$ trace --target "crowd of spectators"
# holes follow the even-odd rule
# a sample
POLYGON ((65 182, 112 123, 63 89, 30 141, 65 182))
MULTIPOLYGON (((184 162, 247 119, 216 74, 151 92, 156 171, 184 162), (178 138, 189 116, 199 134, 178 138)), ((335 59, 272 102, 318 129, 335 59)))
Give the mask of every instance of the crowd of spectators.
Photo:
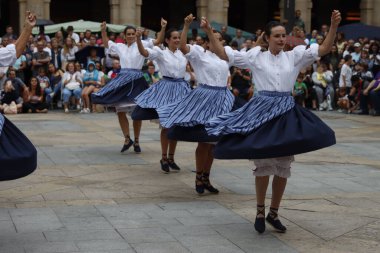
MULTIPOLYGON (((37 36, 30 35, 29 41, 23 55, 19 57, 14 65, 10 67, 0 67, 0 112, 9 113, 46 113, 49 108, 62 108, 66 113, 75 110, 85 113, 102 111, 102 108, 91 104, 90 94, 102 88, 111 79, 116 77, 120 70, 120 65, 117 55, 113 55, 109 50, 103 48, 101 37, 89 30, 83 33, 75 33, 73 27, 68 26, 66 31, 59 31, 49 37, 42 28, 37 36), (85 60, 77 58, 76 53, 86 47, 91 47, 85 60), (99 50, 104 50, 103 58, 98 55, 99 50)), ((297 103, 313 110, 337 110, 341 112, 350 113, 380 115, 380 41, 366 38, 346 39, 344 33, 338 33, 333 48, 329 54, 321 58, 300 73, 294 86, 293 95, 297 103)), ((242 99, 248 100, 253 96, 255 91, 251 73, 248 69, 240 69, 232 66, 228 85, 234 95, 242 99)), ((308 46, 314 43, 322 43, 329 29, 328 25, 322 25, 320 29, 307 33, 301 16, 301 12, 297 10, 295 16, 295 25, 289 35, 295 37, 308 46)), ((235 36, 229 36, 228 27, 224 26, 221 31, 225 44, 237 50, 248 51, 255 46, 255 42, 263 30, 258 28, 252 36, 245 38, 241 30, 237 29, 235 36)), ((147 61, 144 67, 144 76, 150 86, 162 78, 155 62, 147 61)), ((1 39, 1 47, 14 42, 17 37, 14 33, 12 27, 8 26, 5 34, 1 39)), ((185 79, 190 82, 192 87, 197 86, 196 77, 188 64, 185 79)), ((109 39, 118 42, 124 42, 124 33, 119 34, 109 33, 109 39)), ((205 39, 200 36, 189 39, 189 43, 202 45, 205 39)), ((143 39, 150 39, 145 30, 143 39)))

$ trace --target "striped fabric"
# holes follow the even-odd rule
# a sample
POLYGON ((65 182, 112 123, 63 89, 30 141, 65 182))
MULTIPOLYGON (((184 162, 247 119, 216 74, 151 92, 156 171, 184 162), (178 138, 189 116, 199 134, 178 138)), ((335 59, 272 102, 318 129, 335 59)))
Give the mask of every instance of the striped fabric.
POLYGON ((206 124, 206 129, 208 134, 215 135, 242 134, 247 135, 265 123, 276 117, 281 115, 292 109, 295 105, 294 99, 289 92, 259 91, 258 96, 254 96, 250 101, 238 110, 225 114, 221 115, 210 120, 206 124))
POLYGON ((112 94, 110 93, 115 93, 115 91, 122 90, 125 86, 130 84, 131 82, 132 88, 131 86, 129 94, 123 94, 124 97, 128 97, 133 91, 134 87, 134 81, 143 78, 143 74, 141 70, 133 69, 121 69, 120 73, 118 74, 116 78, 113 79, 103 87, 103 88, 96 92, 92 93, 92 99, 96 101, 97 104, 113 104, 119 102, 123 102, 121 101, 109 101, 107 97, 107 95, 112 94))
POLYGON ((159 115, 161 124, 164 128, 169 128, 176 125, 178 126, 191 127, 197 125, 203 125, 210 119, 217 116, 231 111, 234 101, 234 97, 230 91, 225 87, 210 86, 203 84, 199 84, 197 88, 191 91, 188 96, 184 97, 181 101, 161 107, 156 109, 159 115))
POLYGON ((175 78, 165 77, 154 84, 148 89, 143 92, 137 97, 135 99, 136 104, 143 108, 156 108, 161 107, 168 104, 174 103, 179 100, 180 100, 189 93, 191 89, 189 85, 185 80, 180 78, 175 78))
POLYGON ((2 131, 5 120, 4 116, 1 114, 0 115, 0 137, 2 132, 2 131))

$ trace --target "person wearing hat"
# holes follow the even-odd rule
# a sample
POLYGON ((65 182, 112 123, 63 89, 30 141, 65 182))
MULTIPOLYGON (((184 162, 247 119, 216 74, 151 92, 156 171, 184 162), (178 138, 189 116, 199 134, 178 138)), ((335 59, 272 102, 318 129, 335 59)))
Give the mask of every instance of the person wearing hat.
POLYGON ((355 63, 358 63, 361 55, 361 44, 358 42, 357 41, 354 45, 354 52, 351 53, 352 59, 355 63))

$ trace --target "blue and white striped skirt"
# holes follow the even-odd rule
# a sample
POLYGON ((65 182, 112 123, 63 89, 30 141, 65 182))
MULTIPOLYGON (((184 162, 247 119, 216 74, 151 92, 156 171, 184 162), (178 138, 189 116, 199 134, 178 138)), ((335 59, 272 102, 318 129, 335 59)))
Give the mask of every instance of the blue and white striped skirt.
POLYGON ((164 77, 163 79, 154 84, 148 89, 143 92, 137 97, 134 99, 137 105, 132 115, 132 119, 137 120, 145 120, 158 119, 158 115, 155 109, 160 107, 180 101, 184 97, 190 93, 191 89, 188 83, 184 79, 180 78, 176 78, 164 77))
POLYGON ((36 169, 37 165, 37 151, 33 145, 23 133, 14 125, 6 118, 0 113, 0 181, 17 179, 28 175, 36 169))
POLYGON ((204 128, 204 124, 210 119, 217 116, 231 111, 234 103, 234 97, 227 87, 218 87, 201 84, 181 100, 176 102, 156 109, 160 118, 161 125, 166 128, 171 128, 168 135, 169 139, 174 139, 186 141, 203 142, 213 142, 218 139, 213 136, 208 135, 204 128))
POLYGON ((113 79, 97 92, 91 94, 91 98, 93 103, 98 104, 111 105, 115 105, 123 103, 130 103, 134 104, 134 99, 145 90, 149 87, 145 79, 141 70, 133 69, 121 69, 120 73, 113 79))
POLYGON ((211 119, 206 125, 206 129, 208 133, 213 135, 222 136, 214 150, 214 157, 220 159, 259 159, 272 158, 295 155, 316 150, 336 144, 335 132, 330 128, 315 115, 308 110, 294 103, 294 100, 289 93, 264 91, 260 91, 258 96, 253 97, 245 106, 233 112, 211 119))

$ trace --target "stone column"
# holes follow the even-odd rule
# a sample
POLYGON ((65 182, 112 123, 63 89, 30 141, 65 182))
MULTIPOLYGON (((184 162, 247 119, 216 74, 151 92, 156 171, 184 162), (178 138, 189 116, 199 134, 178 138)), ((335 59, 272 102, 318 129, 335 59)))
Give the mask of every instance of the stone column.
POLYGON ((380 26, 380 0, 373 0, 373 8, 374 6, 372 17, 373 17, 372 24, 372 25, 379 26, 380 26))
POLYGON ((23 29, 25 18, 25 13, 27 9, 26 6, 27 8, 27 0, 18 0, 19 4, 19 30, 21 31, 23 29))
POLYGON ((120 0, 109 0, 110 8, 110 22, 114 24, 121 24, 120 19, 120 0))
POLYGON ((229 1, 227 0, 210 0, 208 4, 208 15, 206 16, 209 20, 210 21, 214 21, 223 24, 227 24, 228 20, 228 13, 229 1))
POLYGON ((310 33, 311 25, 311 17, 312 1, 310 0, 295 0, 295 10, 301 10, 301 17, 305 24, 305 29, 307 33, 310 33))
MULTIPOLYGON (((136 0, 120 0, 120 20, 119 18, 120 24, 128 24, 139 25, 140 23, 140 18, 138 21, 137 18, 137 14, 136 16, 137 10, 137 8, 136 0)), ((141 5, 137 7, 142 8, 141 7, 141 5)), ((139 13, 141 12, 140 10, 139 13)))
POLYGON ((46 19, 50 20, 50 4, 51 0, 44 0, 43 4, 44 6, 43 18, 46 19))
MULTIPOLYGON (((206 18, 208 15, 208 0, 197 0, 196 3, 197 10, 197 14, 195 14, 199 17, 205 16, 206 18)), ((195 15, 194 12, 193 15, 195 15)))
POLYGON ((140 26, 141 24, 141 12, 142 0, 136 0, 136 5, 135 9, 136 7, 135 14, 135 22, 136 26, 140 26))

